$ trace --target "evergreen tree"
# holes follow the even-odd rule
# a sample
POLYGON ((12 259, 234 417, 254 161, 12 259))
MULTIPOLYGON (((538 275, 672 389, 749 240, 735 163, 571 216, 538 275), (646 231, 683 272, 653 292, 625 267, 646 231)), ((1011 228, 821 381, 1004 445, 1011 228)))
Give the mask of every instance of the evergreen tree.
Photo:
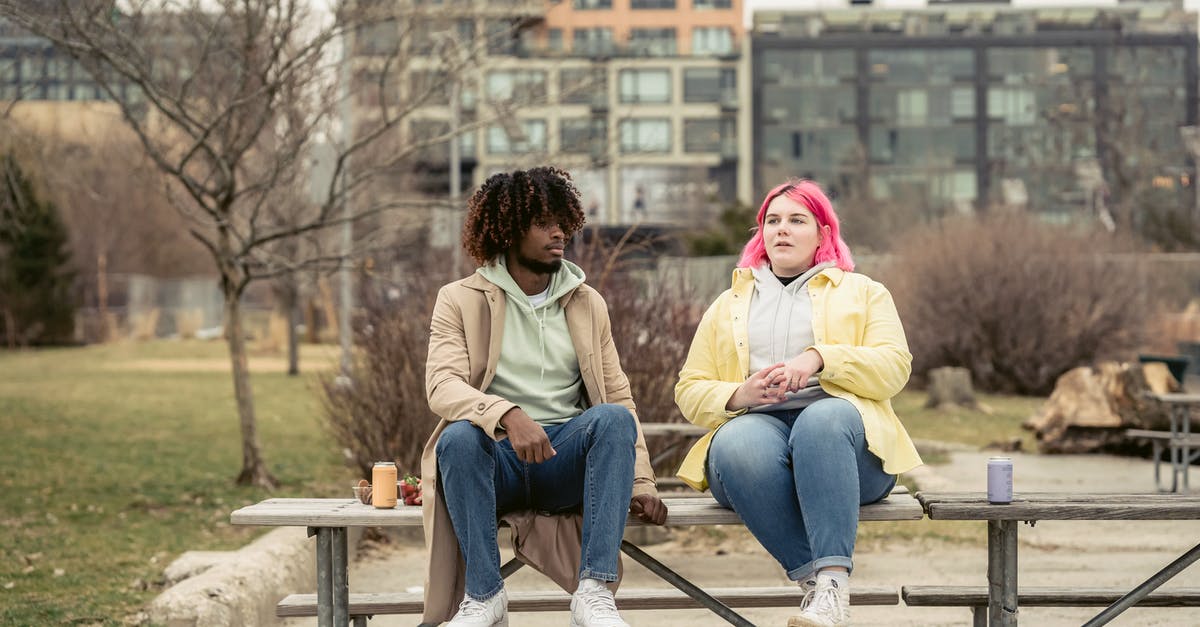
POLYGON ((71 298, 72 275, 67 231, 54 204, 38 198, 31 181, 11 155, 0 157, 0 342, 9 346, 32 344, 58 344, 72 341, 74 328, 74 308, 71 298))

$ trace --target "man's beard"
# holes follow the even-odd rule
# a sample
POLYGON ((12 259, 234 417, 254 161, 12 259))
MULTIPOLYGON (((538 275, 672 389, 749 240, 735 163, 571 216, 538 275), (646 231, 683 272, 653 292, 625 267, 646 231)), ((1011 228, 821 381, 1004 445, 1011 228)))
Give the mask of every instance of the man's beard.
POLYGON ((516 255, 516 260, 519 265, 537 274, 554 274, 562 267, 562 259, 556 259, 551 262, 544 262, 525 257, 518 252, 516 255))

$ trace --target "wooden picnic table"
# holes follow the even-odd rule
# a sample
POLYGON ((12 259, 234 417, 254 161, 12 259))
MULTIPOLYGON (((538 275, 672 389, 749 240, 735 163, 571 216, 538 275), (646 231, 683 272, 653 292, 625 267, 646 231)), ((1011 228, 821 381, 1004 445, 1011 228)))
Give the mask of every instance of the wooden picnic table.
MULTIPOLYGON (((1032 525, 1036 521, 1102 520, 1200 520, 1200 496, 1156 494, 1090 494, 1026 493, 1016 494, 1010 505, 990 505, 982 492, 921 492, 915 495, 930 519, 988 521, 988 602, 987 625, 1017 625, 1018 599, 1017 565, 1018 561, 1017 522, 1024 521, 1032 525)), ((1200 558, 1200 543, 1117 600, 1085 625, 1104 625, 1200 558)))
MULTIPOLYGON (((392 509, 377 509, 353 499, 273 498, 233 511, 230 522, 237 525, 303 526, 308 528, 309 536, 316 536, 317 566, 316 613, 320 627, 343 626, 353 617, 356 625, 366 625, 365 611, 352 616, 348 580, 347 527, 422 526, 422 507, 402 506, 392 509)), ((699 605, 710 610, 732 625, 752 627, 751 623, 730 608, 735 604, 744 607, 798 603, 799 588, 792 586, 786 595, 765 594, 762 589, 748 589, 742 594, 729 590, 705 591, 652 557, 628 540, 623 540, 622 551, 699 605)), ((721 507, 711 496, 698 494, 692 496, 662 497, 668 508, 667 526, 712 525, 739 525, 743 523, 733 511, 721 507)), ((860 508, 860 521, 921 520, 924 512, 916 500, 902 486, 886 499, 860 508)), ((677 591, 665 590, 638 601, 636 607, 684 607, 677 591)), ((898 597, 893 590, 888 593, 865 594, 858 598, 852 593, 851 601, 856 604, 897 603, 898 597)), ((502 575, 506 577, 521 567, 521 563, 514 559, 502 567, 502 575)), ((557 601, 535 600, 537 604, 529 609, 555 609, 557 601)), ((312 605, 305 601, 297 602, 290 597, 279 606, 312 605)), ((394 603, 395 611, 413 611, 412 604, 394 603)), ((630 515, 626 526, 643 526, 647 524, 630 515)), ((619 592, 618 605, 627 602, 619 592)))

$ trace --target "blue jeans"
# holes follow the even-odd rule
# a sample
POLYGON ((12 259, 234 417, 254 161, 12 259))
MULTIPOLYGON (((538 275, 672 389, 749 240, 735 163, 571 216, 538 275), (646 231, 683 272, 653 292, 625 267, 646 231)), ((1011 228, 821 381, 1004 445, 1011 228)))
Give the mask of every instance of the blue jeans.
POLYGON ((441 494, 445 500, 466 566, 466 593, 477 599, 488 599, 503 588, 497 540, 497 518, 507 512, 530 509, 554 514, 582 509, 583 518, 580 578, 588 577, 605 581, 616 581, 620 546, 632 493, 636 435, 635 419, 627 409, 614 403, 594 406, 563 424, 543 426, 557 455, 538 465, 520 461, 508 440, 494 441, 473 423, 459 420, 445 427, 436 444, 441 494))
POLYGON ((896 478, 883 471, 881 460, 867 449, 861 416, 850 402, 835 397, 818 400, 802 410, 744 414, 721 426, 713 438, 707 457, 706 474, 714 498, 723 506, 734 510, 767 551, 783 566, 791 580, 802 581, 824 567, 840 566, 851 569, 860 505, 882 500, 894 486, 896 478))

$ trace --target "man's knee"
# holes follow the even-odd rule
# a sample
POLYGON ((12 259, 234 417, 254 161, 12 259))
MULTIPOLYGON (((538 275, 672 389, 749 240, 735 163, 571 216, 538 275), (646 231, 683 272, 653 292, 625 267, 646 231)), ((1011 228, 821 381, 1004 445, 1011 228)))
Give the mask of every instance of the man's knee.
POLYGON ((477 452, 486 453, 485 446, 491 442, 481 428, 468 421, 463 420, 454 422, 448 425, 439 436, 435 449, 439 460, 449 455, 449 459, 454 459, 477 452))
POLYGON ((635 419, 631 411, 623 406, 609 403, 595 406, 591 411, 595 414, 596 432, 601 433, 606 437, 626 438, 631 442, 636 439, 636 432, 635 419))

